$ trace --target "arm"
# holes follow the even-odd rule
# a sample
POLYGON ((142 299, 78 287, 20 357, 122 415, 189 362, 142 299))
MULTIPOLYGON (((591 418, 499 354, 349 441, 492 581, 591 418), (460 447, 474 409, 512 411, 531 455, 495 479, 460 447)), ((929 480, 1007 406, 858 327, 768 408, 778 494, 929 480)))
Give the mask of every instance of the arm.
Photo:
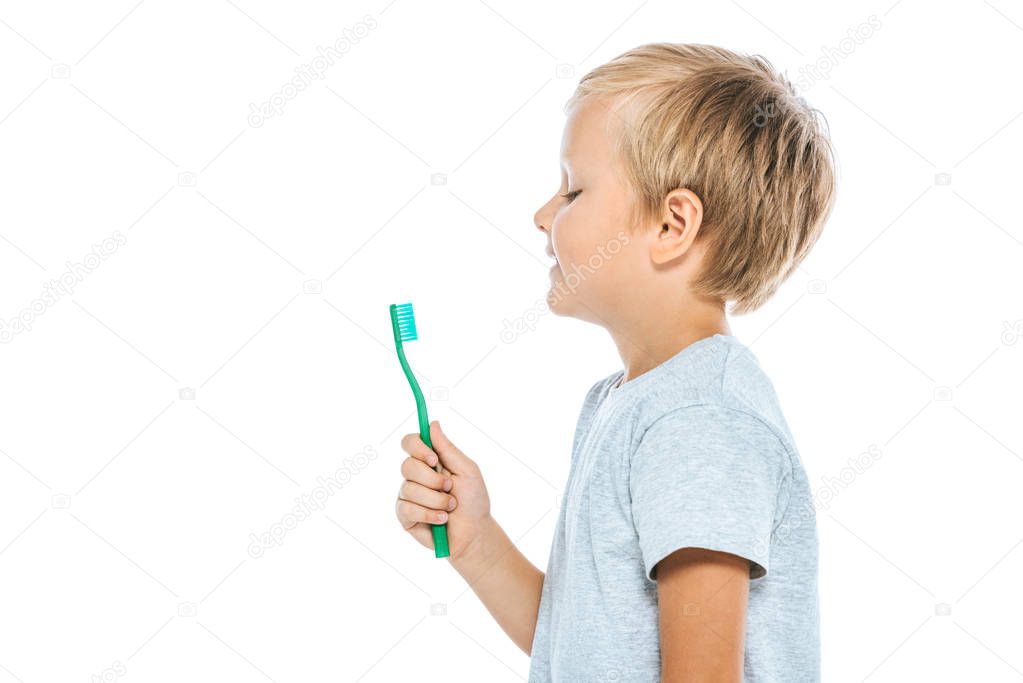
POLYGON ((694 683, 707 681, 730 683, 740 683, 743 679, 743 664, 745 629, 750 570, 750 561, 732 554, 688 546, 674 552, 656 565, 658 590, 662 672, 662 683, 694 683))
POLYGON ((544 576, 516 547, 493 518, 488 518, 483 529, 461 557, 451 559, 451 564, 467 582, 500 626, 520 649, 529 656, 536 624, 544 576))

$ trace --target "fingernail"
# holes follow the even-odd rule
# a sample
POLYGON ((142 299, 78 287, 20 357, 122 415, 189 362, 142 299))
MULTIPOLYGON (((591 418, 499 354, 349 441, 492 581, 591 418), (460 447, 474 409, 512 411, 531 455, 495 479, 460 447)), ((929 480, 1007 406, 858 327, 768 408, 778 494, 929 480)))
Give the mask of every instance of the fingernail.
POLYGON ((448 505, 448 510, 452 510, 455 508, 456 504, 456 500, 452 497, 448 505))
POLYGON ((445 522, 447 519, 447 513, 442 511, 438 514, 438 518, 441 523, 445 522))
POLYGON ((445 479, 443 487, 445 492, 448 492, 452 489, 453 485, 453 481, 450 479, 445 479))
POLYGON ((439 459, 435 456, 430 456, 428 460, 429 463, 431 467, 436 466, 439 459))

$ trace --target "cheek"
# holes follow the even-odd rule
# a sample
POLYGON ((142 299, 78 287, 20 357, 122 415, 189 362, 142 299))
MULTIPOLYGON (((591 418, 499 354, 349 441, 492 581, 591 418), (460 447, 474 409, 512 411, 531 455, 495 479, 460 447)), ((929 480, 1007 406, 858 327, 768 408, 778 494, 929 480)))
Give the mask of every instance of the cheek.
POLYGON ((617 188, 609 188, 598 182, 588 184, 581 195, 572 203, 562 207, 556 214, 552 224, 551 239, 555 253, 563 267, 597 263, 601 270, 614 266, 601 254, 606 254, 609 241, 621 242, 618 237, 624 230, 626 224, 625 213, 625 197, 619 196, 617 188))
POLYGON ((572 229, 571 222, 562 214, 553 222, 551 232, 551 241, 555 255, 560 262, 567 262, 571 251, 571 237, 572 229))
POLYGON ((586 241, 589 237, 588 223, 583 213, 576 207, 570 207, 562 210, 553 224, 551 239, 555 253, 560 263, 564 265, 585 261, 588 257, 590 248, 586 241))
POLYGON ((586 260, 587 256, 585 245, 580 244, 579 235, 574 235, 563 232, 560 237, 556 237, 553 241, 553 248, 559 264, 563 269, 586 260))

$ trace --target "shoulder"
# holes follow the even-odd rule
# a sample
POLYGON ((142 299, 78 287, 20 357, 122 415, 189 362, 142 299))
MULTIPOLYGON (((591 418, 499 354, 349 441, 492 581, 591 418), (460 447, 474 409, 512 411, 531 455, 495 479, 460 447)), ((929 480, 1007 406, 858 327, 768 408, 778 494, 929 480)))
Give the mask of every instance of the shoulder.
POLYGON ((684 372, 667 373, 636 402, 631 452, 635 453, 642 445, 648 448, 653 444, 694 442, 700 444, 700 449, 710 453, 716 450, 753 454, 770 459, 783 476, 792 471, 795 448, 781 409, 773 384, 750 349, 733 337, 722 337, 714 344, 706 345, 693 355, 684 372))
POLYGON ((704 345, 687 359, 685 364, 664 373, 635 403, 636 438, 640 437, 655 423, 663 424, 683 420, 691 420, 707 426, 726 424, 752 431, 770 433, 789 449, 791 440, 773 384, 753 352, 733 336, 718 336, 714 343, 704 345))

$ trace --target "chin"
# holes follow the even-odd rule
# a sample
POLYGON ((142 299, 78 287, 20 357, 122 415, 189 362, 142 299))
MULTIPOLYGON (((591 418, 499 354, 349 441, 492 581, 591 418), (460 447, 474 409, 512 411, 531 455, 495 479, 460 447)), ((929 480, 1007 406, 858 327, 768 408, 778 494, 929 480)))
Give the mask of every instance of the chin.
POLYGON ((570 286, 571 278, 565 276, 564 272, 560 270, 552 270, 550 285, 546 295, 546 302, 551 313, 561 317, 569 317, 590 322, 593 316, 581 297, 580 282, 576 281, 574 287, 570 286))
POLYGON ((556 315, 561 316, 565 315, 564 309, 566 302, 563 298, 558 296, 553 287, 546 293, 546 302, 550 312, 556 315))
POLYGON ((574 293, 559 293, 554 286, 547 292, 546 300, 549 310, 552 314, 561 317, 567 317, 587 321, 590 317, 586 308, 577 301, 574 293))

